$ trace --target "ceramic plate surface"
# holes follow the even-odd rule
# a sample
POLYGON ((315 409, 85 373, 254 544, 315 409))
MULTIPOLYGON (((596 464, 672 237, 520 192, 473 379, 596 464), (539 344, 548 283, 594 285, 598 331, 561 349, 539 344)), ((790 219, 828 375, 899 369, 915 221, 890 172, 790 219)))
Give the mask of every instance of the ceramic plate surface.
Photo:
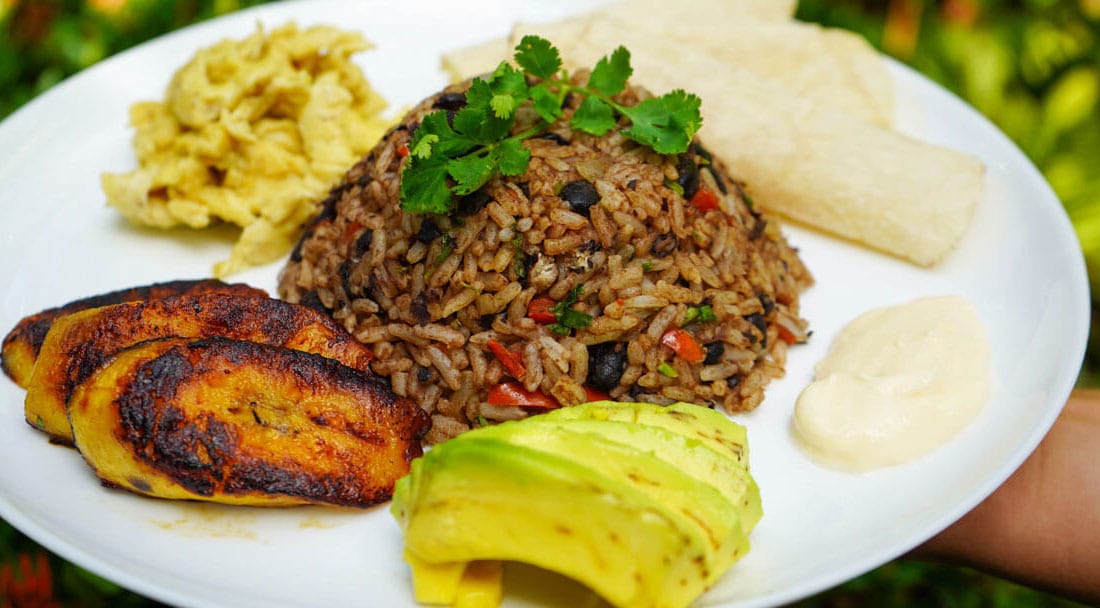
MULTIPOLYGON (((815 332, 809 344, 791 349, 787 377, 768 386, 766 402, 753 413, 735 417, 749 428, 753 471, 762 489, 766 515, 752 536, 753 550, 699 601, 699 605, 737 607, 783 604, 834 585, 895 558, 939 531, 986 497, 1025 459, 1053 422, 1072 387, 1083 355, 1089 319, 1087 280, 1080 251, 1063 209, 1042 177, 1010 141, 968 106, 907 68, 890 63, 898 91, 900 129, 923 140, 972 152, 988 165, 986 195, 963 242, 941 266, 925 270, 801 228, 785 228, 818 280, 801 305, 815 332), (962 295, 977 305, 991 338, 994 386, 991 401, 975 421, 951 443, 910 464, 864 474, 841 473, 815 464, 793 441, 788 426, 795 399, 840 327, 869 308, 945 293, 962 295)), ((395 109, 410 105, 446 84, 438 63, 441 52, 505 34, 515 19, 548 20, 584 9, 584 0, 520 3, 504 0, 413 2, 334 0, 272 4, 183 30, 112 58, 60 84, 0 124, 0 286, 0 326, 5 332, 26 314, 92 294, 157 281, 208 276, 212 263, 227 256, 233 236, 228 233, 163 233, 133 229, 105 205, 98 182, 101 171, 125 171, 134 165, 126 114, 133 101, 160 99, 171 73, 200 48, 226 37, 243 38, 261 21, 268 29, 293 19, 301 25, 328 23, 362 31, 377 47, 359 58, 369 78, 395 109)), ((23 391, 3 378, 0 391, 0 516, 60 555, 136 591, 174 605, 204 607, 404 606, 413 604, 397 526, 384 506, 365 511, 321 508, 266 510, 150 500, 103 488, 74 450, 53 446, 22 420, 23 391)), ((582 606, 585 591, 545 574, 518 567, 509 570, 506 603, 512 606, 582 606)), ((233 277, 273 291, 281 262, 233 277)))

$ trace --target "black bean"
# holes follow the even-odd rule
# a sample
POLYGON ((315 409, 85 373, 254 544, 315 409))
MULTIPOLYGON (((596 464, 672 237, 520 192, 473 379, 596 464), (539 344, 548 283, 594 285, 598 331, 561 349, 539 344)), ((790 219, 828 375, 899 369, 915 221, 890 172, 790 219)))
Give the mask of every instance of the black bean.
POLYGON ((370 248, 373 238, 373 230, 367 229, 357 237, 354 248, 355 252, 354 257, 362 257, 370 248))
POLYGON ((559 197, 566 201, 570 206, 572 210, 587 217, 592 206, 598 203, 600 197, 595 187, 589 182, 585 180, 575 180, 564 185, 559 193, 559 197))
POLYGON ((754 313, 745 316, 744 319, 748 321, 758 329, 762 335, 766 335, 767 323, 765 317, 759 313, 754 313))
POLYGON ((754 214, 755 223, 748 236, 749 240, 756 240, 762 236, 766 228, 767 222, 762 216, 754 214))
POLYGON ((467 99, 465 93, 452 92, 448 92, 440 95, 433 104, 433 108, 452 111, 456 111, 465 107, 467 103, 467 99))
POLYGON ((330 195, 334 196, 339 197, 346 193, 354 187, 352 183, 345 181, 339 184, 338 186, 334 187, 330 190, 330 195))
POLYGON ((546 132, 539 136, 540 138, 552 141, 558 145, 561 146, 569 145, 570 141, 560 134, 555 132, 546 132))
POLYGON ((316 222, 334 220, 337 216, 337 212, 336 207, 341 197, 342 192, 338 192, 332 191, 321 203, 321 209, 315 219, 316 222))
POLYGON ((690 155, 682 154, 677 157, 677 182, 683 190, 683 195, 685 199, 689 199, 698 191, 700 177, 698 165, 693 160, 690 155))
POLYGON ((369 273, 367 283, 365 286, 365 291, 361 292, 363 296, 373 300, 377 299, 373 296, 379 292, 378 277, 373 273, 369 273))
POLYGON ((459 198, 457 206, 457 209, 460 214, 469 216, 475 214, 483 209, 493 199, 483 188, 459 198))
POLYGON ((723 195, 729 192, 725 183, 725 179, 719 171, 715 167, 713 163, 713 158, 710 152, 704 147, 697 142, 693 142, 692 148, 697 155, 703 160, 699 165, 709 171, 714 179, 715 183, 723 195))
POLYGON ((427 299, 424 293, 419 293, 414 299, 411 305, 411 311, 419 326, 427 325, 431 320, 427 305, 427 299))
POLYGON ((745 337, 751 341, 757 342, 763 347, 767 347, 767 322, 763 314, 757 313, 753 313, 743 318, 754 326, 759 331, 759 338, 750 331, 742 332, 745 337))
POLYGON ((764 311, 764 314, 768 314, 773 310, 775 306, 775 302, 771 297, 766 294, 758 294, 758 298, 764 311))
POLYGON ((678 238, 672 233, 664 233, 656 236, 653 241, 651 252, 655 257, 662 258, 667 256, 675 251, 678 247, 678 238))
POLYGON ((703 363, 706 365, 713 365, 719 362, 724 353, 725 347, 724 343, 720 341, 715 341, 706 344, 705 346, 706 354, 703 363))
POLYGON ((496 320, 497 316, 496 314, 487 314, 479 316, 478 323, 482 330, 487 331, 491 329, 495 320, 496 320))
POLYGON ((328 313, 330 312, 321 300, 318 294, 314 289, 305 293, 301 298, 299 304, 309 307, 324 313, 328 313))
POLYGON ((318 223, 316 218, 306 226, 306 227, 298 241, 290 252, 289 261, 293 263, 301 262, 302 258, 302 254, 301 251, 303 244, 313 236, 316 227, 318 223))
POLYGON ((436 223, 430 218, 425 218, 422 222, 416 235, 415 239, 420 242, 425 244, 429 244, 441 236, 443 233, 436 223))
POLYGON ((416 375, 418 381, 423 382, 427 382, 431 380, 431 371, 429 368, 422 366, 417 366, 416 375))
POLYGON ((341 279, 343 288, 349 299, 358 294, 359 290, 353 287, 350 281, 350 273, 352 269, 352 263, 350 259, 344 259, 338 267, 338 273, 341 279))
POLYGON ((730 376, 726 378, 726 383, 728 388, 732 389, 736 389, 739 385, 741 381, 741 376, 735 374, 730 376))
POLYGON ((586 383, 592 388, 603 391, 609 391, 617 386, 625 370, 627 362, 626 345, 621 342, 607 342, 588 346, 588 355, 589 359, 586 383))
POLYGON ((582 252, 590 254, 598 251, 602 250, 603 246, 599 241, 593 240, 589 240, 582 244, 578 249, 582 252))

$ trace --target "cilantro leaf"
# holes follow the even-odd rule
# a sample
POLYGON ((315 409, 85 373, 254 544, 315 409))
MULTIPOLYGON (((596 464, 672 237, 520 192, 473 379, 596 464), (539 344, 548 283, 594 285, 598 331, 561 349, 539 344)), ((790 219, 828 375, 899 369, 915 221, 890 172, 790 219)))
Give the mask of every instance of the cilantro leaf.
MULTIPOLYGON (((475 78, 465 93, 465 105, 456 112, 435 111, 425 116, 409 141, 409 154, 403 165, 400 192, 402 210, 412 213, 449 213, 456 197, 475 192, 498 174, 511 176, 523 174, 530 162, 530 152, 521 142, 544 132, 563 115, 562 103, 570 94, 582 97, 570 122, 574 130, 600 136, 617 127, 624 120, 630 123, 622 131, 625 136, 662 154, 684 153, 702 122, 699 99, 680 90, 630 106, 619 105, 613 98, 624 90, 632 71, 629 51, 621 46, 595 64, 586 85, 573 84, 557 50, 549 41, 537 36, 525 36, 515 48, 514 59, 519 68, 502 61, 488 79, 475 78), (533 110, 517 129, 517 118, 525 105, 533 110)), ((571 309, 579 297, 579 289, 559 305, 554 331, 563 333, 589 326, 591 315, 571 309)))
POLYGON ((700 111, 701 100, 696 96, 678 89, 659 97, 646 99, 634 106, 620 108, 621 112, 631 120, 631 126, 622 132, 628 137, 662 154, 675 154, 685 151, 702 122, 700 111))
POLYGON ((521 142, 517 139, 510 138, 504 140, 493 150, 493 158, 499 169, 502 174, 508 176, 513 176, 522 174, 526 169, 529 163, 530 157, 530 151, 523 147, 521 142))
POLYGON ((404 210, 411 213, 444 213, 450 209, 452 198, 452 193, 448 184, 447 158, 438 155, 428 158, 422 158, 410 155, 405 164, 400 185, 401 205, 404 210))
POLYGON ((464 154, 476 145, 476 142, 455 132, 448 123, 446 112, 438 111, 426 116, 412 138, 410 149, 410 154, 427 159, 434 153, 438 153, 448 157, 464 154))
POLYGON ((432 151, 432 146, 439 142, 440 138, 437 134, 431 133, 423 133, 420 137, 416 138, 410 148, 410 155, 418 158, 425 159, 430 158, 432 151))
POLYGON ((501 62, 494 71, 488 83, 492 92, 496 94, 507 94, 519 98, 526 98, 528 95, 528 87, 524 73, 518 70, 506 62, 501 62))
POLYGON ((539 116, 548 123, 552 123, 562 116, 561 105, 561 101, 555 93, 543 82, 529 89, 534 109, 539 116))
POLYGON ((497 118, 505 119, 511 117, 514 113, 517 106, 515 97, 504 94, 495 94, 491 99, 490 106, 497 118))
POLYGON ((471 83, 465 93, 466 101, 464 108, 479 111, 483 111, 487 108, 493 94, 493 90, 489 81, 481 78, 475 78, 471 83))
POLYGON ((630 53, 624 46, 618 46, 611 55, 601 58, 591 72, 587 87, 598 93, 608 97, 616 95, 623 91, 627 81, 633 71, 630 62, 630 53))
POLYGON ((591 325, 593 317, 585 312, 576 310, 572 308, 579 299, 583 292, 583 282, 572 288, 563 300, 557 302, 549 308, 554 315, 557 322, 549 326, 551 330, 560 335, 567 335, 573 330, 583 329, 591 325))
POLYGON ((456 113, 453 120, 453 127, 455 131, 468 137, 478 143, 485 144, 494 142, 506 137, 514 124, 514 115, 499 116, 492 105, 495 96, 488 81, 475 79, 467 92, 467 105, 456 113))
POLYGON ((503 61, 494 72, 488 82, 489 88, 492 93, 489 104, 497 118, 510 118, 521 103, 529 97, 528 87, 523 73, 503 61))
POLYGON ((546 79, 554 77, 562 67, 562 61, 558 50, 546 39, 532 35, 525 35, 516 47, 514 57, 517 64, 529 74, 537 78, 546 79))
POLYGON ((570 123, 573 128, 593 135, 600 136, 616 126, 617 122, 615 118, 613 109, 606 103, 595 97, 586 97, 575 111, 570 123))
POLYGON ((470 154, 447 161, 446 169, 449 176, 455 180, 455 186, 450 190, 455 194, 462 196, 475 191, 485 184, 493 176, 494 163, 488 155, 470 154))
POLYGON ((591 325, 593 319, 592 315, 570 308, 561 311, 557 316, 558 322, 551 326, 552 331, 560 335, 567 335, 573 330, 578 330, 583 329, 591 325))

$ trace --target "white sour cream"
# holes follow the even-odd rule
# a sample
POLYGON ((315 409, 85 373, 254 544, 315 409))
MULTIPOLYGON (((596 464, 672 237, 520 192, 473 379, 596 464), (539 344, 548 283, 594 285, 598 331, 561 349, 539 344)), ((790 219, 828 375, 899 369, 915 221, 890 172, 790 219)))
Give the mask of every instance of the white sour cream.
POLYGON ((798 397, 792 422, 795 433, 812 454, 824 462, 847 469, 869 470, 908 462, 944 444, 964 428, 984 406, 989 396, 990 354, 985 328, 974 306, 961 296, 943 296, 918 299, 906 304, 873 310, 855 319, 838 334, 826 357, 815 366, 815 379, 798 397))

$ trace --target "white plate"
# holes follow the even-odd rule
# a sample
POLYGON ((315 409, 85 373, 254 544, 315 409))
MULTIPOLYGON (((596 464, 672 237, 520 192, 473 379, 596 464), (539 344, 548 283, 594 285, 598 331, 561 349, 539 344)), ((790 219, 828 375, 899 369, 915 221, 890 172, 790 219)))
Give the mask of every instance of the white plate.
MULTIPOLYGON (((787 377, 769 386, 765 404, 753 414, 737 417, 749 427, 754 471, 762 488, 766 516, 752 536, 753 549, 699 604, 746 607, 785 603, 829 587, 893 559, 939 531, 982 500, 1023 461, 1051 425, 1073 385, 1083 355, 1089 317, 1087 279, 1076 239, 1059 203, 1038 172, 1002 134, 963 103, 907 69, 894 63, 902 127, 923 139, 973 152, 988 164, 988 190, 966 239, 943 265, 928 271, 804 230, 787 230, 819 282, 805 296, 803 308, 815 331, 810 344, 792 350, 787 377), (862 311, 928 294, 962 294, 977 305, 991 335, 995 386, 990 405, 955 441, 912 464, 860 475, 838 473, 814 464, 794 443, 787 429, 793 403, 838 328, 862 311)), ((362 30, 378 47, 361 59, 370 79, 396 108, 415 102, 445 84, 438 65, 439 52, 505 33, 514 18, 547 19, 585 7, 584 0, 518 4, 504 0, 387 3, 332 0, 269 5, 175 33, 111 59, 59 85, 0 125, 0 285, 0 330, 27 314, 93 293, 155 281, 207 276, 212 263, 228 254, 230 235, 163 234, 132 229, 103 204, 98 174, 133 166, 126 112, 133 101, 159 98, 171 72, 196 50, 225 37, 243 38, 261 21, 270 28, 294 18, 302 25, 325 22, 362 30)), ((262 510, 152 500, 102 488, 74 450, 51 446, 22 420, 22 390, 0 379, 0 515, 59 555, 136 591, 179 606, 399 606, 412 604, 399 531, 385 507, 364 511, 317 508, 262 510)), ((582 591, 519 568, 509 572, 511 605, 577 605, 582 591)), ((273 291, 279 263, 236 277, 273 291)))

